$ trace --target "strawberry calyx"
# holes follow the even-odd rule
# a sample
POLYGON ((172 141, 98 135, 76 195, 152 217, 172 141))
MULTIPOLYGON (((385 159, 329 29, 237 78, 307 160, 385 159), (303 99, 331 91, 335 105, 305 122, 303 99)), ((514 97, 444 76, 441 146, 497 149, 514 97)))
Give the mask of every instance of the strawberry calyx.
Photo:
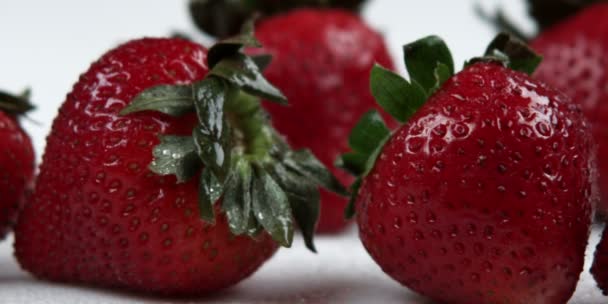
MULTIPOLYGON (((529 15, 536 21, 539 33, 562 21, 576 14, 584 9, 597 3, 608 2, 605 0, 528 0, 527 2, 529 15)), ((477 11, 478 15, 492 25, 498 30, 510 33, 525 41, 529 41, 532 37, 522 31, 507 15, 502 8, 498 8, 494 13, 489 13, 483 12, 478 6, 477 11)))
POLYGON ((293 0, 289 1, 267 0, 190 0, 189 7, 189 11, 196 26, 202 31, 219 38, 224 38, 238 33, 242 25, 254 15, 259 14, 262 16, 270 16, 298 8, 337 8, 359 12, 365 0, 293 0))
POLYGON ((0 111, 7 113, 12 116, 17 116, 22 115, 36 108, 30 101, 31 90, 27 89, 19 95, 14 95, 0 90, 0 111))
MULTIPOLYGON (((404 123, 450 78, 454 75, 455 71, 451 52, 443 40, 436 36, 430 36, 403 46, 405 64, 410 77, 410 81, 378 65, 371 70, 370 83, 371 91, 380 107, 400 123, 404 123)), ((349 144, 352 151, 345 153, 336 161, 336 165, 356 177, 355 182, 350 186, 351 194, 350 202, 345 211, 345 216, 350 219, 355 213, 354 203, 360 187, 363 180, 373 168, 376 160, 392 133, 386 125, 378 111, 372 110, 365 114, 353 129, 349 137, 349 144)), ((540 63, 541 57, 534 53, 525 43, 511 35, 502 32, 489 45, 483 57, 474 58, 465 63, 465 67, 478 62, 493 62, 514 70, 531 74, 540 63)))
POLYGON ((199 207, 201 219, 209 223, 215 223, 214 205, 222 200, 221 211, 226 215, 231 232, 235 235, 247 235, 254 238, 265 230, 280 246, 291 247, 295 223, 301 228, 307 248, 315 252, 313 237, 319 214, 319 185, 342 195, 348 195, 346 190, 309 150, 292 150, 280 135, 270 125, 269 118, 260 105, 260 98, 286 105, 287 101, 280 91, 270 84, 262 75, 262 67, 269 62, 268 56, 250 57, 242 52, 243 48, 258 47, 259 43, 253 35, 253 25, 250 21, 245 27, 243 34, 219 42, 209 50, 207 60, 210 71, 204 79, 188 85, 161 85, 145 90, 135 97, 130 104, 121 111, 121 116, 143 111, 156 111, 176 117, 195 112, 199 120, 190 136, 160 135, 160 142, 153 150, 154 159, 149 166, 150 170, 159 175, 174 175, 180 184, 199 176, 199 207))

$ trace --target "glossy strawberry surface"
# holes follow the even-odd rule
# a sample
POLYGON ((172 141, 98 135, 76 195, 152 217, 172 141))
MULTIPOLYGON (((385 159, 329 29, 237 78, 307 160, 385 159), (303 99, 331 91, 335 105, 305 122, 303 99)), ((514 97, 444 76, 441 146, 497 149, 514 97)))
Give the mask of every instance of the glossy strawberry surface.
POLYGON ((541 32, 531 43, 532 47, 544 57, 543 61, 536 72, 535 77, 558 88, 570 96, 575 103, 579 104, 592 124, 594 137, 598 145, 598 162, 600 174, 600 191, 602 195, 602 200, 599 210, 604 216, 608 211, 608 162, 604 161, 608 153, 608 91, 606 87, 608 83, 608 61, 605 55, 608 51, 608 4, 597 4, 587 8, 570 18, 541 32))
POLYGON ((144 112, 122 117, 117 113, 142 90, 161 84, 186 84, 203 78, 207 74, 206 50, 193 43, 177 39, 143 39, 129 42, 107 53, 82 75, 60 109, 49 136, 34 195, 26 206, 16 229, 15 255, 23 268, 41 279, 106 287, 115 287, 162 294, 185 295, 203 294, 233 285, 250 275, 276 251, 276 245, 265 233, 257 240, 231 235, 224 215, 218 215, 215 225, 206 224, 198 217, 197 178, 179 185, 174 176, 159 177, 146 168, 152 159, 152 149, 159 141, 158 134, 176 134, 189 135, 195 123, 194 117, 174 118, 155 112, 144 112))
POLYGON ((356 202, 357 216, 362 242, 373 258, 387 274, 407 287, 442 303, 564 303, 571 297, 582 269, 592 213, 592 202, 596 200, 594 147, 587 123, 580 110, 568 97, 521 73, 506 69, 498 64, 481 62, 467 67, 446 82, 408 122, 395 131, 381 152, 372 170, 364 180, 356 202))
POLYGON ((27 134, 23 131, 14 117, 4 112, 0 111, 0 239, 4 238, 10 229, 15 223, 20 209, 23 204, 26 193, 31 188, 34 175, 34 153, 31 141, 27 134))
MULTIPOLYGON (((338 156, 348 150, 348 134, 361 115, 373 108, 378 108, 370 92, 369 83, 369 73, 375 62, 389 68, 394 68, 382 36, 373 30, 361 18, 346 11, 336 10, 300 9, 281 15, 270 17, 261 21, 256 30, 256 35, 264 46, 263 52, 273 56, 273 61, 265 72, 266 77, 286 95, 290 103, 288 107, 265 103, 267 110, 271 113, 274 126, 283 134, 294 148, 308 147, 327 167, 334 168, 334 163, 338 156)), ((348 224, 344 219, 344 209, 347 203, 347 199, 321 189, 321 213, 318 232, 336 232, 341 230, 348 224)), ((333 173, 346 185, 354 180, 340 169, 333 169, 333 173)))

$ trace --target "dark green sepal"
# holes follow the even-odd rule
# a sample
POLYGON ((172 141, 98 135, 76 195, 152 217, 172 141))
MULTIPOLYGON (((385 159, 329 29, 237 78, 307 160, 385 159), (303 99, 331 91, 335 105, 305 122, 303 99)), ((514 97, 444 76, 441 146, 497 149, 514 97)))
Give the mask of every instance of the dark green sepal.
POLYGON ((438 63, 436 67, 435 68, 434 73, 436 82, 433 91, 435 91, 442 87, 445 82, 453 75, 452 73, 446 65, 442 63, 438 63))
POLYGON ((485 53, 485 57, 496 58, 500 60, 506 57, 508 59, 505 63, 508 68, 525 73, 531 75, 542 61, 542 57, 535 53, 526 43, 512 35, 505 33, 500 33, 493 40, 488 47, 485 53))
POLYGON ((235 164, 231 181, 226 186, 222 204, 222 208, 225 213, 228 220, 228 224, 231 231, 234 235, 247 234, 250 223, 250 218, 253 218, 252 209, 252 188, 253 172, 251 166, 247 161, 241 158, 235 164))
POLYGON ((284 247, 291 247, 294 231, 294 225, 292 215, 292 211, 286 193, 264 168, 259 167, 255 169, 255 176, 252 183, 252 206, 255 217, 261 225, 272 237, 279 244, 284 247))
POLYGON ((0 91, 0 111, 13 115, 17 115, 24 114, 36 108, 29 101, 31 93, 30 89, 26 89, 23 93, 19 95, 15 95, 0 91))
POLYGON ((380 114, 375 110, 371 110, 364 115, 353 129, 349 137, 349 144, 352 151, 342 155, 336 162, 336 166, 341 168, 356 176, 365 176, 372 168, 379 151, 390 136, 390 131, 384 122, 380 114))
POLYGON ((344 215, 346 219, 352 219, 356 213, 356 207, 355 205, 357 196, 362 183, 362 177, 358 177, 352 185, 351 184, 350 190, 352 194, 349 200, 349 202, 346 208, 345 207, 344 215))
MULTIPOLYGON (((221 139, 221 141, 217 141, 203 133, 200 126, 193 129, 193 136, 197 154, 204 164, 206 168, 209 168, 220 181, 225 181, 229 174, 231 163, 230 155, 231 153, 231 140, 229 131, 225 132, 226 136, 221 139), (227 150, 226 147, 230 147, 227 150)), ((224 120, 224 128, 228 129, 229 128, 228 124, 224 120)))
POLYGON ((139 94, 124 108, 120 111, 119 115, 126 115, 137 112, 144 111, 155 111, 164 113, 168 115, 178 117, 193 111, 194 107, 194 98, 192 85, 160 85, 145 90, 139 94))
POLYGON ((183 183, 189 180, 197 174, 202 165, 197 153, 195 145, 191 137, 187 136, 159 136, 160 142, 153 150, 153 154, 154 158, 148 167, 151 171, 159 175, 175 175, 178 183, 183 183))
POLYGON ((252 59, 258 67, 259 70, 263 71, 269 66, 272 61, 272 55, 266 54, 261 54, 259 55, 255 55, 251 56, 252 59))
POLYGON ((287 99, 280 91, 269 83, 264 77, 258 66, 251 57, 238 53, 221 61, 210 71, 210 75, 213 75, 225 79, 246 92, 255 96, 259 97, 282 104, 287 104, 287 99))
POLYGON ((353 151, 342 154, 337 160, 334 165, 339 168, 343 169, 352 175, 357 176, 365 171, 366 166, 368 158, 368 155, 358 152, 353 151))
POLYGON ((355 126, 349 137, 349 144, 352 149, 357 152, 363 153, 368 155, 372 153, 382 141, 385 137, 389 135, 390 131, 379 113, 375 110, 371 110, 363 116, 355 126))
POLYGON ((230 157, 232 146, 230 129, 224 117, 224 107, 226 102, 236 94, 231 86, 223 80, 215 77, 208 77, 194 85, 195 107, 199 122, 199 126, 194 131, 194 138, 200 157, 205 165, 211 169, 220 181, 224 181, 228 174, 230 167, 230 157))
POLYGON ((286 153, 283 160, 283 164, 289 168, 297 172, 301 175, 311 180, 316 184, 325 188, 337 194, 343 195, 345 196, 349 194, 342 184, 331 173, 312 153, 310 150, 304 149, 305 150, 290 151, 286 153))
POLYGON ((274 178, 285 192, 289 201, 296 222, 301 231, 307 248, 313 252, 317 252, 313 240, 320 212, 320 194, 317 185, 309 181, 306 177, 288 169, 283 164, 277 164, 271 167, 270 172, 274 178))
POLYGON ((417 110, 427 99, 427 94, 419 85, 415 85, 410 83, 402 77, 387 69, 379 65, 375 65, 371 71, 370 82, 371 91, 379 105, 394 118, 400 122, 405 122, 410 116, 414 114, 417 110))
POLYGON ((406 66, 412 82, 417 83, 430 95, 437 86, 437 79, 435 76, 435 68, 440 63, 445 65, 448 69, 450 75, 454 74, 454 65, 452 56, 450 50, 442 39, 436 36, 428 36, 428 37, 418 40, 403 47, 406 66))
POLYGON ((254 34, 254 21, 252 18, 242 26, 241 33, 235 36, 228 38, 219 41, 210 48, 207 55, 207 62, 210 68, 214 68, 216 64, 220 62, 225 58, 232 56, 239 53, 243 47, 253 47, 257 48, 262 46, 254 34))
POLYGON ((218 180, 210 169, 204 168, 201 174, 199 182, 199 187, 198 191, 199 197, 199 210, 201 219, 209 223, 214 224, 215 222, 215 218, 214 205, 219 199, 222 195, 224 191, 224 184, 218 181, 218 180))

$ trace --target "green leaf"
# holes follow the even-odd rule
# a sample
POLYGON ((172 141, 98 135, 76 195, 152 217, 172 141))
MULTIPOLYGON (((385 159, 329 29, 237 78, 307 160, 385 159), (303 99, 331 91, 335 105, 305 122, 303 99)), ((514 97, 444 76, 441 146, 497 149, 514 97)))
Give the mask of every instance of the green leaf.
POLYGON ((254 214, 257 220, 271 236, 276 242, 285 247, 290 247, 292 243, 294 230, 293 225, 292 213, 287 196, 281 188, 263 168, 257 168, 257 173, 253 180, 252 187, 252 204, 254 214))
POLYGON ((0 91, 0 110, 14 115, 17 114, 22 114, 30 111, 36 108, 29 102, 30 96, 30 90, 26 89, 20 96, 16 96, 5 92, 0 91))
POLYGON ((272 55, 266 54, 262 54, 260 55, 256 55, 251 57, 257 66, 259 70, 263 71, 269 66, 272 61, 272 55))
POLYGON ((225 180, 230 164, 230 155, 232 146, 230 129, 224 115, 224 108, 229 99, 235 94, 229 84, 223 80, 215 77, 209 77, 195 84, 194 92, 195 98, 195 106, 199 124, 195 133, 195 138, 199 148, 199 154, 205 165, 210 167, 221 182, 225 180))
POLYGON ((235 173, 232 178, 231 182, 227 183, 222 204, 223 209, 226 214, 231 232, 236 235, 241 235, 247 233, 250 223, 250 219, 253 218, 252 211, 252 193, 251 188, 253 175, 251 166, 248 162, 241 158, 235 163, 235 173))
MULTIPOLYGON (((206 168, 209 168, 220 181, 225 181, 228 176, 231 164, 230 157, 231 159, 231 152, 230 131, 223 132, 227 134, 219 140, 215 140, 207 135, 197 126, 193 131, 193 135, 197 154, 204 164, 206 168)), ((225 129, 229 128, 228 124, 224 122, 224 127, 225 129)))
POLYGON ((433 92, 434 91, 435 91, 443 86, 443 85, 452 75, 449 69, 449 67, 442 63, 438 63, 435 69, 434 73, 436 81, 433 92))
POLYGON ((330 171, 314 156, 310 150, 299 150, 297 151, 291 151, 286 154, 283 161, 286 166, 306 177, 317 184, 335 193, 343 195, 348 195, 348 191, 344 187, 330 171))
POLYGON ((361 186, 362 182, 362 178, 357 178, 355 182, 351 185, 351 192, 352 194, 348 204, 345 210, 345 214, 344 214, 346 219, 349 219, 353 218, 356 213, 356 207, 355 205, 359 190, 361 186))
POLYGON ((371 110, 364 115, 353 129, 349 137, 349 143, 352 149, 363 154, 367 155, 371 154, 386 137, 390 135, 390 132, 379 113, 375 110, 371 110))
POLYGON ((450 51, 444 41, 440 38, 436 36, 430 36, 406 45, 403 47, 404 51, 405 61, 409 74, 413 82, 420 84, 429 94, 435 86, 436 82, 434 73, 438 62, 447 66, 451 76, 454 72, 454 63, 450 51))
POLYGON ((298 174, 290 171, 281 164, 277 164, 271 168, 272 177, 276 180, 287 195, 293 214, 294 218, 302 233, 306 245, 311 251, 316 252, 314 244, 314 236, 320 212, 320 195, 317 186, 313 183, 307 180, 307 177, 298 174))
POLYGON ((500 33, 489 45, 486 51, 486 56, 496 56, 496 54, 504 54, 508 59, 507 66, 512 69, 518 71, 531 75, 542 61, 542 57, 535 53, 526 43, 512 35, 505 33, 500 33))
POLYGON ((216 64, 220 62, 225 58, 230 57, 238 53, 244 47, 261 47, 260 42, 255 38, 254 31, 254 20, 252 19, 243 25, 241 33, 236 36, 221 40, 214 45, 208 52, 207 58, 208 64, 212 69, 216 64))
POLYGON ((219 199, 221 197, 224 190, 224 185, 217 180, 212 171, 207 168, 204 168, 201 175, 199 183, 199 207, 200 217, 205 221, 209 223, 215 223, 214 205, 219 199))
POLYGON ((379 65, 375 65, 372 70, 370 79, 371 87, 371 91, 379 105, 388 113, 398 121, 404 122, 416 112, 421 105, 423 105, 427 98, 426 93, 419 86, 415 86, 407 82, 405 79, 389 70, 386 69, 379 65))
POLYGON ((170 136, 159 136, 160 142, 153 150, 154 160, 149 164, 149 169, 153 172, 159 175, 175 175, 179 184, 187 181, 196 175, 202 164, 198 156, 192 137, 170 136))
POLYGON ((348 152, 340 156, 336 162, 335 166, 345 170, 346 171, 355 176, 361 175, 365 171, 368 155, 353 151, 354 152, 348 152))
POLYGON ((257 65, 251 57, 239 53, 229 57, 227 57, 222 60, 210 71, 210 75, 214 75, 226 80, 252 95, 282 104, 287 104, 287 98, 276 88, 265 79, 257 65))
POLYGON ((181 116, 194 110, 194 103, 193 90, 191 85, 160 85, 145 90, 139 94, 124 108, 120 111, 120 115, 126 115, 137 112, 144 111, 155 111, 164 113, 171 116, 181 116))

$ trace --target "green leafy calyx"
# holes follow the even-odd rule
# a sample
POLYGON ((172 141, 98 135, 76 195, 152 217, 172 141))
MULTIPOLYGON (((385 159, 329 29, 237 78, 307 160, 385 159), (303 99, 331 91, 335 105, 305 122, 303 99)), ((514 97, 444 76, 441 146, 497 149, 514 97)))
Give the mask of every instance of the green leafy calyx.
POLYGON ((27 113, 35 108, 29 100, 31 91, 28 89, 19 95, 15 95, 0 91, 0 111, 7 113, 13 116, 18 116, 27 113))
POLYGON ((542 61, 542 57, 537 54, 524 42, 514 36, 507 33, 499 33, 492 41, 488 47, 483 57, 474 58, 467 64, 482 61, 492 61, 501 63, 505 66, 513 70, 522 72, 531 75, 542 61))
MULTIPOLYGON (((410 77, 409 81, 398 75, 378 65, 374 66, 371 72, 370 83, 371 91, 380 107, 397 121, 404 124, 427 101, 429 97, 442 87, 445 82, 454 75, 455 69, 451 53, 444 41, 436 36, 429 36, 403 46, 405 64, 410 77)), ((345 212, 347 217, 352 217, 355 211, 354 202, 364 178, 370 173, 381 150, 392 134, 377 111, 370 111, 363 116, 352 131, 349 138, 350 152, 343 154, 335 164, 358 178, 351 186, 351 201, 345 212)), ((498 62, 511 69, 531 74, 540 62, 541 58, 520 40, 508 34, 500 34, 491 43, 486 52, 485 56, 472 59, 468 64, 480 61, 487 61, 498 62)))
POLYGON ((180 184, 198 177, 199 210, 201 219, 209 223, 215 223, 215 213, 219 210, 226 215, 229 227, 233 234, 255 237, 264 230, 280 245, 290 247, 293 239, 294 227, 297 223, 302 230, 306 244, 314 252, 313 236, 319 213, 319 199, 318 187, 322 186, 340 194, 347 195, 347 191, 325 167, 307 150, 293 151, 269 124, 268 117, 260 105, 259 98, 283 104, 288 102, 282 93, 268 82, 262 74, 262 68, 269 63, 269 56, 250 57, 244 54, 241 49, 260 45, 252 34, 253 28, 251 24, 246 26, 242 35, 221 41, 209 50, 207 60, 211 69, 206 78, 190 85, 162 85, 147 89, 134 98, 130 104, 121 111, 122 115, 145 111, 158 111, 175 117, 193 113, 199 119, 190 136, 161 135, 159 144, 153 150, 154 159, 149 166, 150 170, 160 175, 174 175, 180 184), (222 206, 215 206, 221 198, 222 206))

